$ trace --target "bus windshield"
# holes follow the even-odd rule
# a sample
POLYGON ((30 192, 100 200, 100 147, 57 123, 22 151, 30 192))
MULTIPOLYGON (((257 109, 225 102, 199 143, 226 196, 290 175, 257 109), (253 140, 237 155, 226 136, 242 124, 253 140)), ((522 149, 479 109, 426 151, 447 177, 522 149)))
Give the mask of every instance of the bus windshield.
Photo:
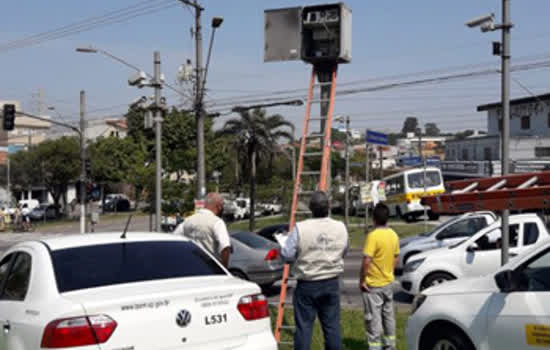
MULTIPOLYGON (((408 184, 409 188, 424 188, 424 172, 419 172, 417 173, 413 173, 408 175, 408 184)), ((432 187, 441 185, 441 174, 437 171, 426 171, 426 187, 432 187)))

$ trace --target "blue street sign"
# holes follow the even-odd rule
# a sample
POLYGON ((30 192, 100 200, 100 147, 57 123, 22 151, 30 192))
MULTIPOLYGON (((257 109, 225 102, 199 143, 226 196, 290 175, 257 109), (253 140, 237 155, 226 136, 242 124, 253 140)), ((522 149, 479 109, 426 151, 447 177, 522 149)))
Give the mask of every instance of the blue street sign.
MULTIPOLYGON (((402 157, 397 160, 397 164, 400 166, 423 166, 423 161, 421 157, 415 156, 411 156, 413 157, 402 157)), ((439 157, 435 156, 433 157, 428 157, 426 160, 426 165, 428 166, 439 167, 441 166, 441 161, 439 157)))
POLYGON ((366 142, 368 143, 380 145, 388 145, 388 135, 381 133, 369 130, 367 130, 366 133, 366 142))
POLYGON ((26 146, 19 145, 8 145, 8 154, 14 154, 26 148, 24 147, 26 146))

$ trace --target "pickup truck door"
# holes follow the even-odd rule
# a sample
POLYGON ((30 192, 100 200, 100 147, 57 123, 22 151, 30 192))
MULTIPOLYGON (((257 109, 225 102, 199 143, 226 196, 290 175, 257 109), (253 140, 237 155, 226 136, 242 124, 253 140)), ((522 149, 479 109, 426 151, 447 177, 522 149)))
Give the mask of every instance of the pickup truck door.
MULTIPOLYGON (((464 249, 461 261, 461 266, 465 277, 471 277, 484 275, 496 271, 501 265, 501 247, 500 249, 501 232, 500 228, 494 228, 476 240, 477 247, 474 249, 469 249, 465 246, 459 248, 464 249)), ((520 230, 521 226, 517 224, 512 224, 509 229, 510 235, 510 253, 517 256, 518 250, 518 244, 520 236, 520 230)))
POLYGON ((488 341, 490 349, 541 349, 550 347, 550 249, 547 249, 536 256, 516 271, 524 276, 524 282, 520 291, 508 293, 495 293, 492 297, 488 309, 488 341))

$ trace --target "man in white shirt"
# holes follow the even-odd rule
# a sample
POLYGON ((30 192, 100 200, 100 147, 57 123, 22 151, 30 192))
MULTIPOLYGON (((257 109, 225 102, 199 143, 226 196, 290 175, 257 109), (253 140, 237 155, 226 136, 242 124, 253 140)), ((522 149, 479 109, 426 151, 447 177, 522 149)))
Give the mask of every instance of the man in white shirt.
POLYGON ((213 255, 226 267, 228 266, 231 249, 230 238, 224 221, 220 218, 223 212, 223 199, 218 193, 209 193, 205 200, 205 209, 200 209, 194 214, 186 219, 175 229, 174 233, 182 235, 202 247, 213 255))

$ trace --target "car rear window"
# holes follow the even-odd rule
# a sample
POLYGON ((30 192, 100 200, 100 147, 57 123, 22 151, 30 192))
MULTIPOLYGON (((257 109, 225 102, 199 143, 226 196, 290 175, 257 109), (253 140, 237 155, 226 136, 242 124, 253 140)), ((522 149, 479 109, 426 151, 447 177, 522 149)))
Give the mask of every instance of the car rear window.
POLYGON ((52 258, 58 289, 60 293, 90 288, 137 282, 197 276, 222 275, 225 273, 216 262, 191 242, 177 241, 147 241, 145 242, 124 242, 64 249, 52 252, 52 258))
POLYGON ((258 235, 245 232, 239 232, 231 235, 231 236, 239 241, 244 244, 252 248, 259 249, 271 248, 273 244, 272 242, 258 235))

